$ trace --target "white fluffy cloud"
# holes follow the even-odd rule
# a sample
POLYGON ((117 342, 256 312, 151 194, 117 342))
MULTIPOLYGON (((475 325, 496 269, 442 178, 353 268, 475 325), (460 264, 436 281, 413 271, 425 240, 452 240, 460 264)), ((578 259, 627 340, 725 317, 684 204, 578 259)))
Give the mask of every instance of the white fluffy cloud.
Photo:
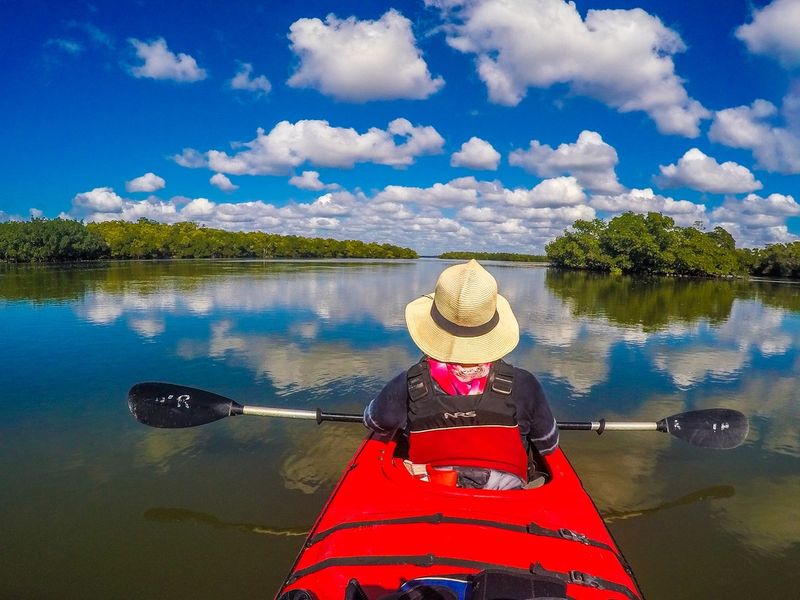
POLYGON ((597 215, 592 208, 584 204, 570 206, 538 207, 501 206, 465 207, 458 212, 457 219, 468 227, 469 236, 460 239, 460 246, 494 251, 501 250, 523 252, 543 253, 544 245, 562 232, 577 219, 593 219, 597 215))
POLYGON ((118 219, 132 221, 145 217, 168 223, 191 220, 206 226, 232 230, 266 230, 289 234, 314 235, 317 230, 338 227, 338 217, 350 217, 355 211, 360 198, 348 192, 337 192, 324 194, 312 202, 291 204, 279 207, 262 201, 234 203, 218 203, 205 198, 190 199, 178 196, 166 201, 153 196, 141 201, 123 198, 116 194, 112 188, 105 187, 78 194, 74 197, 69 217, 83 219, 88 222, 118 219))
POLYGON ((745 167, 729 160, 721 164, 698 149, 693 147, 681 157, 677 163, 659 167, 661 175, 655 178, 658 185, 665 188, 686 187, 701 191, 724 194, 726 193, 735 194, 754 191, 763 188, 762 184, 756 180, 751 171, 745 167))
POLYGON ((74 196, 71 209, 68 214, 62 214, 63 217, 80 219, 90 222, 99 222, 113 220, 122 220, 135 221, 143 217, 169 223, 181 220, 178 214, 178 206, 186 200, 178 197, 175 202, 164 202, 152 196, 142 201, 137 201, 120 197, 111 187, 99 187, 86 192, 79 193, 74 196))
POLYGON ((153 192, 162 189, 166 186, 165 180, 151 172, 149 172, 141 176, 126 182, 125 186, 127 192, 153 192))
POLYGON ((232 155, 216 150, 210 150, 204 155, 192 149, 185 149, 182 154, 172 157, 179 165, 193 168, 206 166, 216 172, 237 175, 286 175, 294 168, 307 162, 318 166, 348 168, 359 162, 369 162, 397 167, 411 165, 417 156, 441 152, 444 140, 434 128, 429 126, 414 126, 406 119, 399 118, 390 122, 386 130, 371 128, 363 135, 351 128, 332 127, 326 120, 302 120, 295 123, 284 121, 279 123, 267 134, 259 127, 255 140, 235 145, 244 149, 232 155), (404 138, 403 143, 397 144, 394 138, 404 138))
POLYGON ((440 208, 460 208, 462 213, 477 221, 502 220, 502 216, 496 217, 488 215, 512 208, 552 208, 577 205, 587 199, 582 189, 573 177, 562 177, 545 180, 530 189, 524 188, 506 189, 498 182, 479 182, 470 176, 453 180, 444 184, 438 183, 426 188, 391 185, 387 186, 373 197, 373 202, 378 204, 430 206, 440 208), (479 209, 472 206, 480 203, 485 205, 479 209))
POLYGON ((333 190, 340 188, 337 184, 326 184, 321 181, 319 173, 316 171, 307 170, 302 172, 301 175, 292 176, 289 180, 289 184, 295 187, 306 190, 315 191, 320 191, 324 189, 333 190))
POLYGON ((750 149, 758 162, 758 166, 767 170, 787 174, 800 173, 800 84, 795 84, 784 98, 780 114, 776 106, 766 100, 758 99, 749 106, 741 106, 722 110, 717 112, 709 132, 710 139, 731 147, 750 149), (774 123, 780 115, 784 119, 784 127, 774 123))
POLYGON ((297 204, 291 207, 303 214, 318 218, 342 217, 347 216, 353 213, 358 198, 349 192, 340 192, 338 193, 327 193, 319 197, 313 202, 309 204, 297 204))
POLYGON ((655 194, 651 188, 644 189, 634 189, 618 195, 596 195, 591 198, 589 204, 594 208, 610 217, 630 211, 641 214, 649 212, 659 212, 672 218, 678 226, 684 227, 693 225, 697 221, 706 221, 706 208, 704 204, 698 204, 684 200, 678 200, 655 194))
POLYGON ((672 56, 687 49, 679 35, 642 9, 622 10, 588 10, 584 21, 574 3, 561 0, 426 0, 426 4, 438 7, 451 19, 446 27, 448 44, 459 51, 476 55, 476 67, 493 103, 515 106, 526 96, 528 87, 546 88, 559 83, 568 85, 573 92, 597 99, 621 112, 644 111, 653 118, 661 132, 696 137, 699 133, 699 121, 708 116, 708 111, 698 102, 689 97, 680 78, 676 75, 672 56))
POLYGON ((112 213, 120 211, 123 207, 125 201, 109 187, 99 187, 86 192, 80 193, 75 196, 72 201, 73 209, 86 213, 112 213))
POLYGON ((182 216, 189 219, 203 220, 214 215, 217 204, 205 198, 198 198, 190 201, 180 210, 182 216))
POLYGON ((291 47, 301 61, 298 68, 288 81, 288 85, 299 88, 309 87, 343 101, 360 102, 374 100, 426 98, 440 89, 444 83, 442 77, 433 78, 415 43, 410 21, 393 8, 377 20, 357 20, 354 16, 342 20, 331 14, 323 21, 316 18, 300 19, 291 25, 289 36, 291 47))
POLYGON ((774 193, 765 198, 752 193, 742 200, 729 199, 720 207, 711 212, 715 220, 739 221, 743 218, 750 222, 757 222, 764 226, 771 226, 782 223, 786 217, 800 215, 800 207, 792 196, 774 193))
POLYGON ((164 80, 171 80, 181 82, 194 82, 202 80, 207 77, 206 71, 199 67, 195 59, 190 55, 183 53, 175 54, 168 49, 166 41, 161 37, 148 43, 132 38, 128 41, 134 46, 137 56, 145 62, 141 65, 132 68, 131 73, 138 78, 148 78, 164 80))
POLYGON ((786 67, 794 67, 800 65, 800 5, 797 0, 775 0, 770 4, 759 10, 754 10, 752 22, 741 26, 735 32, 736 37, 743 41, 751 53, 773 57, 786 67))
POLYGON ((272 88, 271 84, 265 75, 260 75, 252 78, 253 66, 249 63, 241 63, 239 69, 235 75, 229 82, 230 89, 241 90, 252 92, 257 97, 263 96, 269 93, 272 88))
POLYGON ((210 178, 209 182, 213 185, 219 189, 224 192, 232 192, 238 189, 239 187, 231 182, 231 181, 228 177, 221 173, 216 173, 210 178))
POLYGON ((442 208, 459 207, 477 202, 478 194, 475 189, 464 188, 456 185, 437 183, 428 188, 391 185, 387 186, 375 196, 375 201, 379 203, 427 205, 442 208))
POLYGON ((728 198, 723 205, 713 210, 710 215, 713 222, 723 227, 733 235, 739 246, 757 247, 772 243, 784 243, 797 240, 797 236, 789 234, 786 224, 786 218, 800 215, 800 207, 792 196, 774 193, 765 198, 752 193, 742 200, 728 198))
POLYGON ((497 170, 498 164, 501 157, 500 155, 489 142, 477 137, 473 137, 462 145, 460 151, 456 152, 452 154, 450 164, 455 167, 465 167, 478 170, 497 170))
POLYGON ((587 198, 574 177, 559 177, 544 180, 531 189, 522 189, 506 190, 504 201, 511 206, 529 207, 547 207, 570 206, 581 203, 587 198))
POLYGON ((574 178, 564 177, 547 180, 530 189, 521 188, 507 189, 497 181, 489 182, 478 181, 470 176, 423 188, 399 186, 388 186, 368 200, 362 209, 375 230, 398 239, 395 243, 410 244, 422 252, 465 247, 490 250, 542 251, 544 245, 577 219, 591 219, 595 217, 595 210, 585 204, 585 195, 574 178), (414 234, 410 238, 399 235, 398 226, 414 234), (437 229, 425 230, 441 220, 443 224, 437 229), (453 220, 447 217, 453 208, 456 212, 453 220))
POLYGON ((527 150, 515 150, 509 154, 509 164, 520 167, 541 177, 552 177, 565 174, 573 176, 583 186, 591 191, 603 193, 617 193, 625 190, 616 177, 615 168, 618 162, 616 150, 602 140, 602 136, 596 132, 585 130, 579 134, 577 141, 573 144, 562 143, 556 149, 532 139, 527 150))

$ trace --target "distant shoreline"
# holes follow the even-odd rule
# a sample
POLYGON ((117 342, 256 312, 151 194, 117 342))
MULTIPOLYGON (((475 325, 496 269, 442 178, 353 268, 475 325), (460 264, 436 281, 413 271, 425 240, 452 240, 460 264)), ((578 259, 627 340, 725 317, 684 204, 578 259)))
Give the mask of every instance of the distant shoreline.
MULTIPOLYGON (((0 221, 0 261, 21 264, 87 264, 105 260, 172 260, 195 259, 306 260, 345 259, 411 260, 421 258, 415 250, 393 244, 275 234, 258 231, 231 231, 209 228, 190 221, 167 224, 144 218, 134 222, 119 220, 85 224, 76 220, 35 218, 28 221, 0 221)), ((764 248, 737 248, 732 235, 720 226, 705 232, 701 226, 678 227, 672 218, 655 212, 643 214, 627 212, 606 222, 600 219, 575 221, 571 228, 545 246, 546 255, 500 252, 449 251, 425 258, 452 260, 488 260, 545 265, 560 269, 602 272, 617 275, 730 278, 756 276, 800 280, 800 242, 770 244, 764 248)))
POLYGON ((195 259, 214 258, 269 259, 282 258, 295 259, 348 258, 413 259, 419 256, 414 250, 393 244, 273 234, 259 231, 235 232, 204 227, 190 221, 167 224, 143 218, 135 222, 113 221, 85 224, 74 220, 58 219, 33 219, 29 221, 12 221, 0 223, 0 260, 19 263, 51 263, 113 259, 195 259))

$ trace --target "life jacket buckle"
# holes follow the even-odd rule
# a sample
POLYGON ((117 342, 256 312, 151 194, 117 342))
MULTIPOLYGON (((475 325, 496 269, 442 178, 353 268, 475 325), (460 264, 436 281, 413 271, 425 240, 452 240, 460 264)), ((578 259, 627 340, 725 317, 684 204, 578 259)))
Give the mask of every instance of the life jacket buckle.
POLYGON ((409 397, 413 401, 419 400, 428 394, 428 390, 425 382, 423 376, 414 376, 416 377, 409 378, 407 384, 409 397))
POLYGON ((492 383, 492 389, 493 391, 501 394, 508 395, 512 393, 512 388, 513 378, 509 377, 500 374, 496 374, 492 383))

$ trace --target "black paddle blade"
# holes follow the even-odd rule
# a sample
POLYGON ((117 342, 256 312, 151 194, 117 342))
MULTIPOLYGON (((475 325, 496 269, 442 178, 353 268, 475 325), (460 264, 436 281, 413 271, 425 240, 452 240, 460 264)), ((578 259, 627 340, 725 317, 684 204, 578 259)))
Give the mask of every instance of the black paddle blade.
POLYGON ((746 416, 740 412, 729 409, 716 408, 692 411, 671 416, 658 422, 658 430, 669 433, 674 436, 696 446, 714 449, 732 449, 743 443, 749 431, 749 424, 746 416))
POLYGON ((241 414, 243 406, 230 399, 204 390, 168 383, 146 382, 133 385, 128 394, 128 404, 131 414, 140 422, 150 426, 162 428, 187 428, 213 422, 231 415, 241 414))

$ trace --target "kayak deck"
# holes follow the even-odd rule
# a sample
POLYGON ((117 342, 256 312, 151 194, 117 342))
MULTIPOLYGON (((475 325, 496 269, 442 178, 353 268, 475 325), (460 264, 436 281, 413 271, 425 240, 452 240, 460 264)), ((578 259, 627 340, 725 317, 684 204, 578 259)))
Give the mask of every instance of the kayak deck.
POLYGON ((393 592, 406 581, 423 576, 472 573, 495 568, 515 572, 553 577, 565 583, 570 599, 634 599, 642 597, 634 578, 592 501, 560 448, 543 459, 551 478, 545 485, 534 489, 503 491, 460 489, 415 479, 394 455, 396 444, 369 437, 352 459, 310 533, 279 593, 295 589, 308 590, 321 600, 343 600, 348 582, 356 578, 369 600, 377 600, 393 592))

